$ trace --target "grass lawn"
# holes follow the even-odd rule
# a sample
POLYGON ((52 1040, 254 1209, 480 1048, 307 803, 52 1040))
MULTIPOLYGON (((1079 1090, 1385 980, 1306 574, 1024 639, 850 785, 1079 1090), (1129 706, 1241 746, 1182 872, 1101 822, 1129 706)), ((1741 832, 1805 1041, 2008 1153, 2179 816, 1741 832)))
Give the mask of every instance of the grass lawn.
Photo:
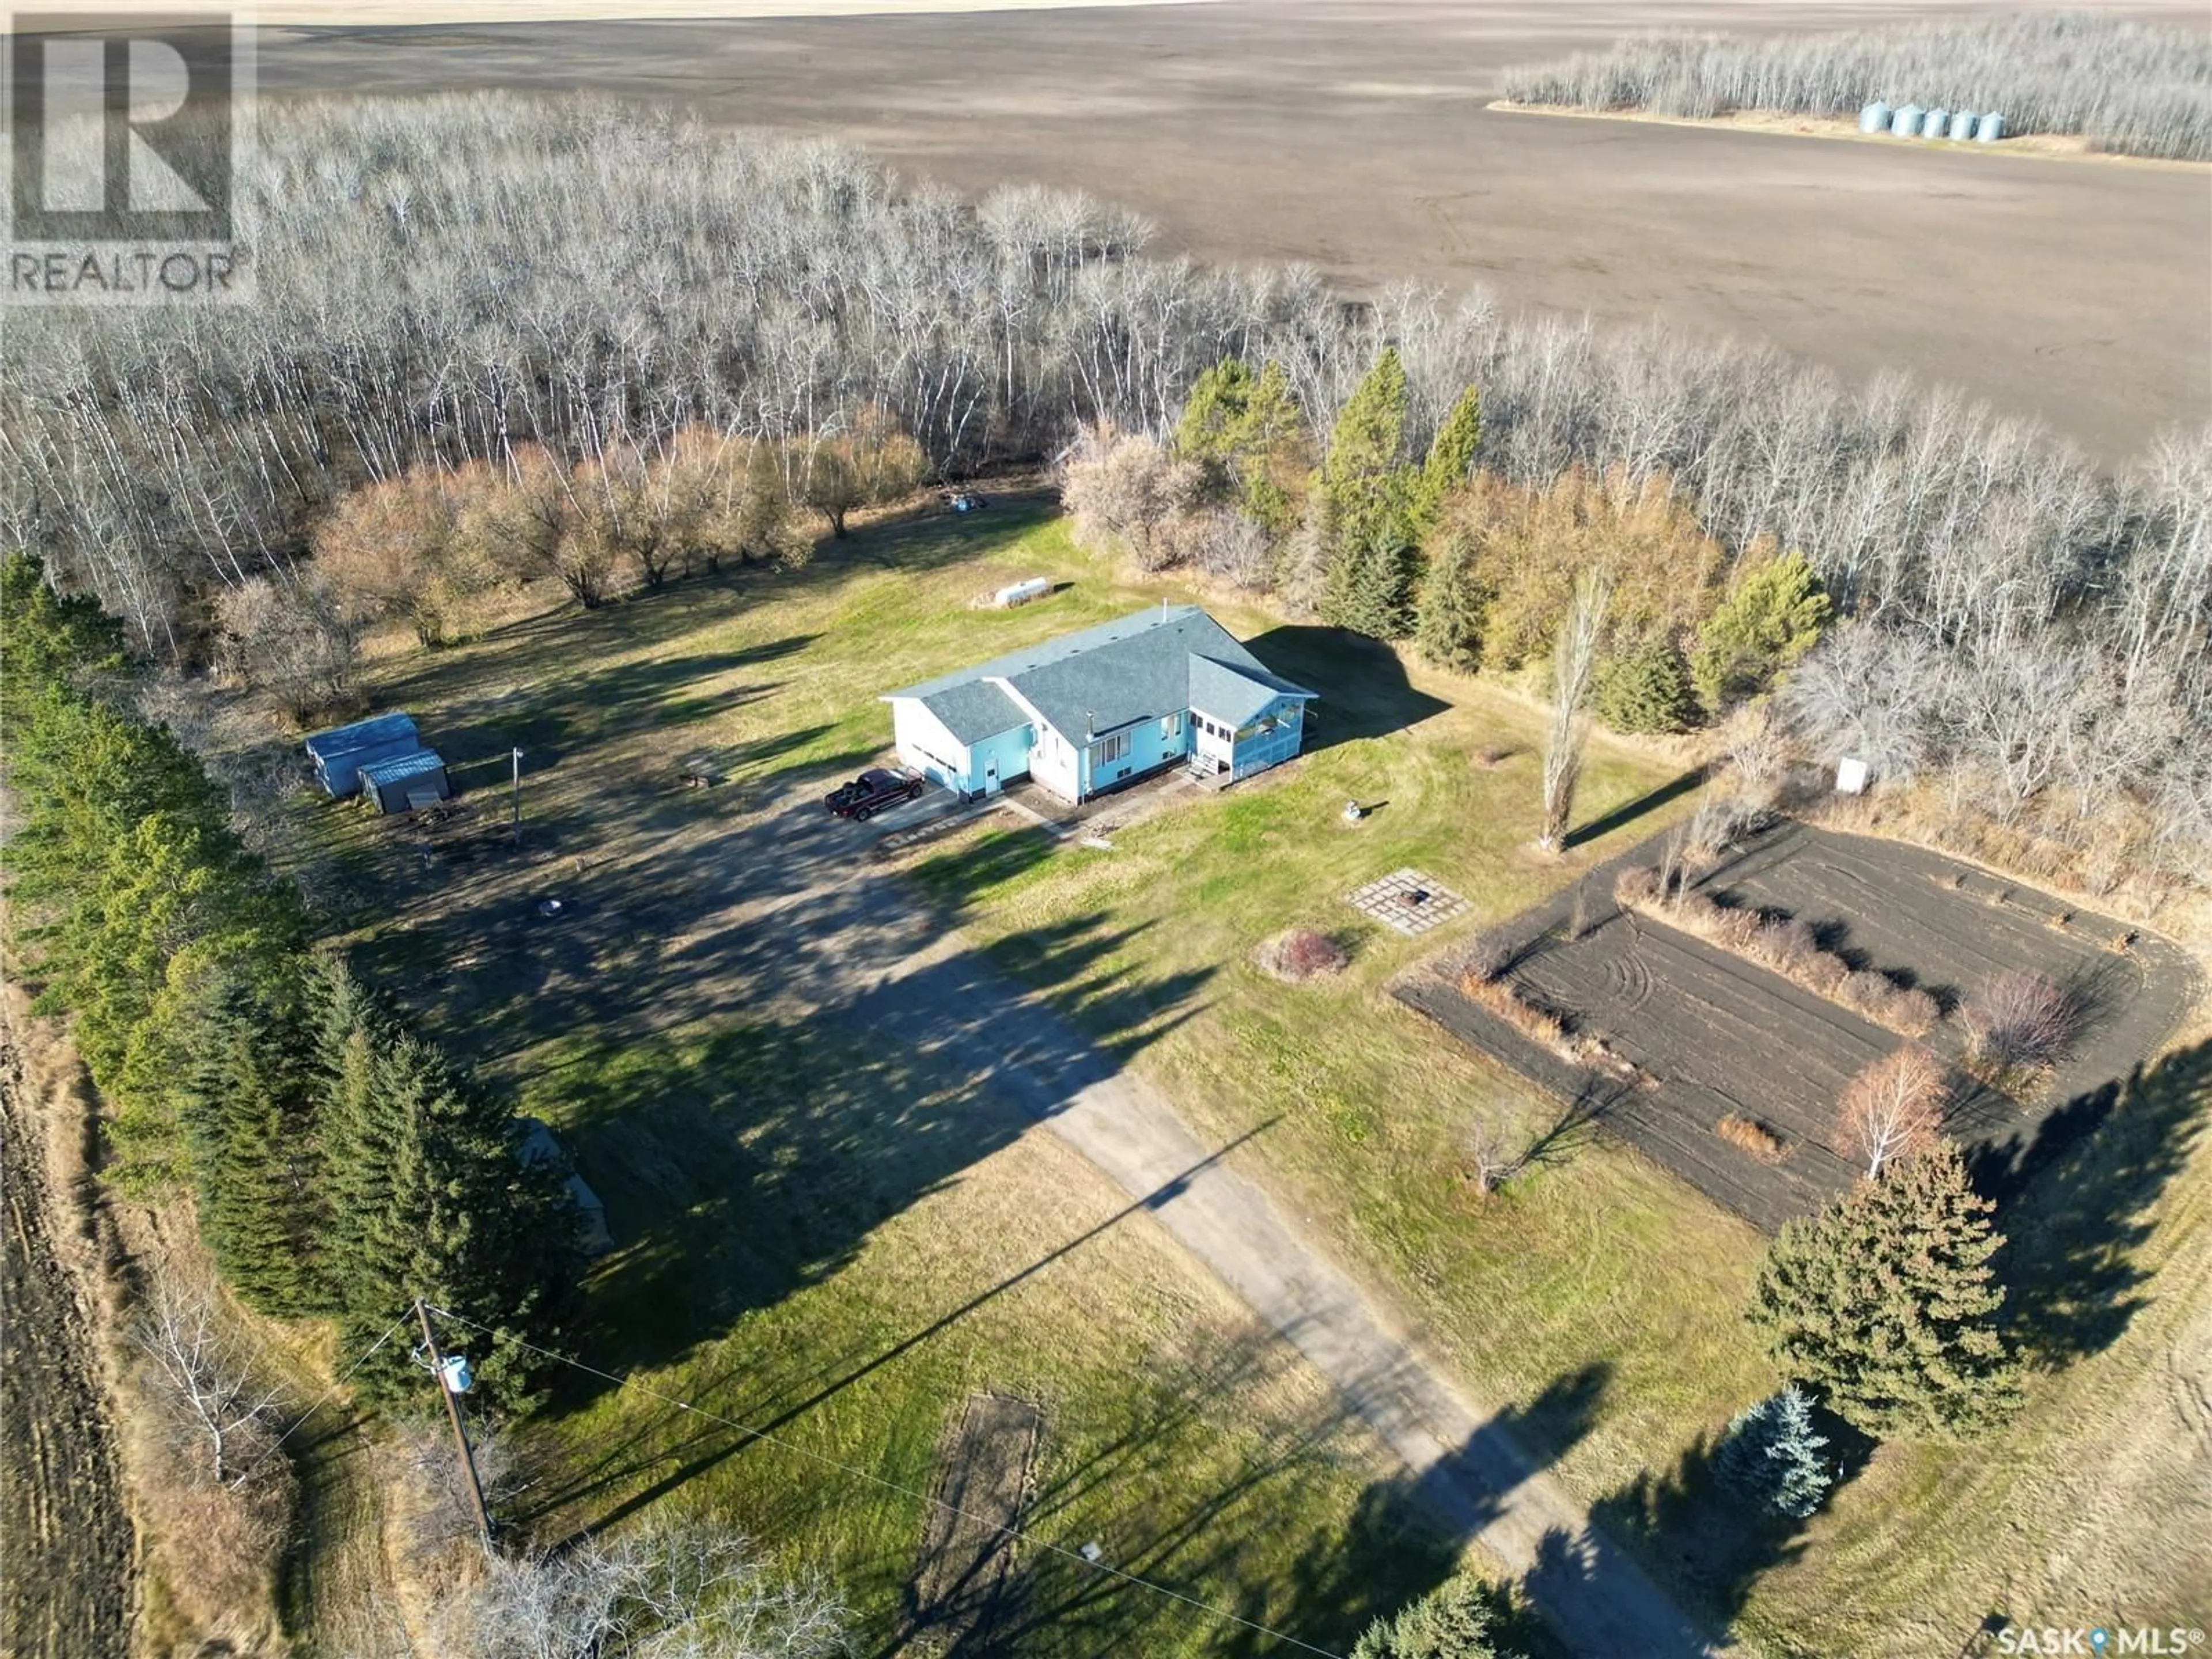
POLYGON ((1536 1170, 1484 1200, 1464 1181, 1463 1136, 1479 1115, 1498 1115, 1533 1139, 1555 1116, 1519 1080, 1465 1050, 1388 995, 1389 979, 1440 945, 1516 912, 1694 804, 1687 793, 1639 815, 1633 807, 1668 784, 1671 769, 1600 742, 1584 778, 1578 821, 1616 823, 1559 860, 1534 853, 1540 725, 1535 712, 1492 688, 1404 671, 1390 653, 1316 629, 1279 629, 1216 606, 1273 667, 1322 691, 1319 744, 1291 767, 1112 831, 1110 852, 1074 847, 1040 859, 1030 831, 989 828, 917 857, 915 874, 954 920, 1154 1076, 1211 1139, 1224 1142, 1260 1128, 1244 1157, 1373 1282, 1395 1291, 1420 1335, 1486 1399, 1513 1409, 1527 1437, 1593 1500, 1656 1462, 1767 1386, 1767 1373, 1739 1317, 1759 1242, 1753 1232, 1630 1152, 1587 1134, 1569 1134, 1536 1170), (1410 864, 1470 900, 1471 915, 1416 941, 1369 922, 1342 900, 1352 887, 1410 864), (1255 944, 1293 924, 1327 931, 1352 946, 1352 965, 1341 977, 1285 987, 1249 964, 1255 944), (1054 982, 1060 954, 1033 947, 1080 927, 1096 942, 1079 977, 1054 982), (1348 799, 1376 809, 1356 825, 1341 817, 1348 799))
MULTIPOLYGON (((1042 1133, 1022 1133, 989 1103, 935 1094, 926 1073, 896 1060, 854 1062, 848 1047, 799 1029, 743 1028, 613 1046, 579 1038, 555 1045, 524 1101, 560 1123, 616 1216, 657 1218, 602 1271, 577 1348, 634 1385, 568 1400, 555 1422, 563 1477, 534 1497, 541 1526, 599 1528, 656 1505, 715 1513, 748 1528, 795 1569, 826 1573, 864 1613, 871 1652, 891 1641, 921 1538, 942 1437, 975 1390, 1016 1396, 1042 1407, 1046 1425, 1026 1527, 1066 1550, 1097 1540, 1112 1565, 1340 1651, 1372 1614, 1449 1572, 1453 1552, 1414 1524, 1406 1495, 1364 1429, 1344 1419, 1329 1389, 1081 1160, 1042 1133), (876 1122, 887 1091, 933 1113, 956 1113, 994 1150, 915 1197, 896 1160, 837 1153, 876 1122), (648 1396, 647 1389, 774 1433, 771 1445, 648 1396)), ((1008 1618, 1023 1654, 1261 1654, 1276 1644, 1042 1549, 1024 1549, 1022 1595, 1008 1618)))
MULTIPOLYGON (((592 1273, 573 1351, 634 1384, 564 1390, 544 1422, 555 1473, 530 1491, 526 1518, 549 1536, 682 1510, 725 1516, 794 1565, 823 1571, 851 1599, 876 1652, 898 1631, 941 1443, 975 1390, 1030 1399, 1045 1417, 1027 1526, 1067 1549, 1096 1540, 1107 1562, 1245 1617, 1343 1649, 1370 1616, 1440 1580, 1457 1552, 1417 1527, 1394 1464, 1316 1375, 1089 1166, 977 1089, 786 1015, 769 985, 719 984, 647 1031, 594 1015, 590 988, 617 982, 641 945, 617 923, 591 927, 599 876, 755 808, 806 775, 848 770, 883 744, 889 722, 876 693, 992 650, 1115 615, 1132 605, 1041 508, 874 532, 797 574, 741 572, 592 611, 532 618, 435 653, 394 647, 374 668, 378 705, 410 708, 461 775, 488 849, 504 836, 507 750, 525 749, 525 853, 423 863, 404 827, 337 805, 302 805, 291 862, 339 894, 359 960, 420 1022, 556 1126, 608 1205, 619 1248, 592 1273), (981 614, 969 602, 1016 576, 1042 572, 1077 585, 1024 611, 981 614), (531 931, 532 896, 555 883, 586 921, 565 933, 531 931), (770 1445, 664 1403, 659 1394, 773 1431, 770 1445), (724 781, 708 792, 678 788, 675 774, 698 763, 724 781)), ((1042 1549, 1024 1549, 1011 1613, 1023 1654, 1257 1655, 1278 1644, 1042 1549)))
MULTIPOLYGON (((1370 1610, 1434 1582, 1443 1559, 1406 1535, 1401 1491, 1316 1376, 1261 1334, 1099 1176, 986 1096, 778 1006, 775 988, 733 979, 647 1025, 618 1024, 593 1001, 658 944, 624 932, 610 889, 806 779, 852 770, 888 742, 881 691, 1188 591, 1126 579, 1077 548, 1044 507, 867 529, 798 573, 737 572, 587 613, 555 612, 441 653, 395 651, 375 669, 378 704, 413 709, 496 827, 509 747, 524 747, 526 856, 430 869, 395 826, 331 806, 303 813, 298 864, 353 897, 350 933, 372 972, 564 1134, 609 1205, 621 1248, 593 1276, 579 1351, 644 1386, 566 1397, 553 1425, 564 1472, 532 1498, 554 1529, 617 1522, 655 1504, 714 1510, 843 1584, 880 1640, 896 1629, 939 1443, 971 1390, 1017 1394, 1046 1410, 1033 1525, 1215 1603, 1341 1645, 1370 1610), (533 945, 526 906, 552 884, 611 920, 533 945), (775 1430, 795 1450, 760 1444, 652 1400, 647 1387, 775 1430), (1012 613, 975 610, 976 597, 1030 574, 1060 584, 1051 598, 1012 613), (696 765, 726 781, 684 791, 675 776, 696 765)), ((1224 794, 1104 817, 1109 851, 1054 842, 1001 816, 905 854, 917 895, 1167 1090, 1198 1129, 1261 1179, 1401 1312, 1408 1328, 1625 1532, 1709 1507, 1670 1504, 1683 1455, 1774 1380, 1739 1315, 1761 1243, 1753 1231, 1623 1147, 1573 1132, 1497 1196, 1478 1199, 1463 1179, 1462 1139, 1481 1117, 1541 1136, 1554 1111, 1389 997, 1392 976, 1441 944, 1518 911, 1693 805, 1663 759, 1598 739, 1565 859, 1534 854, 1538 714, 1498 687, 1407 669, 1389 651, 1220 602, 1212 610, 1273 667, 1322 694, 1307 754, 1224 794), (1352 887, 1410 864, 1466 896, 1471 914, 1420 942, 1377 929, 1342 902, 1352 887), (1336 933, 1352 952, 1341 977, 1291 988, 1249 965, 1256 942, 1293 924, 1336 933)), ((1952 1502, 1975 1455, 1884 1452, 1799 1539, 1686 1562, 1671 1538, 1644 1539, 1661 1567, 1776 1650, 1838 1651, 1901 1627, 1944 1633, 2022 1539, 1952 1502)), ((1262 1653, 1266 1643, 1039 1552, 1026 1558, 1024 1653, 1262 1653)), ((2081 1409, 2078 1367, 2046 1387, 2008 1448, 2056 1459, 2081 1409)))

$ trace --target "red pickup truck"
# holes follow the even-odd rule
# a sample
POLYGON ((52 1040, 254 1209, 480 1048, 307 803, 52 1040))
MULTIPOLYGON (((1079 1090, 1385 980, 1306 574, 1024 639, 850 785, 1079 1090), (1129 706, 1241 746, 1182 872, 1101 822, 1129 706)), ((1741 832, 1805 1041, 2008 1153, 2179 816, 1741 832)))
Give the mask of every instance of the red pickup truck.
POLYGON ((918 798, 927 786, 921 775, 907 769, 870 769, 851 782, 840 787, 824 798, 825 807, 835 816, 864 822, 878 811, 918 798))

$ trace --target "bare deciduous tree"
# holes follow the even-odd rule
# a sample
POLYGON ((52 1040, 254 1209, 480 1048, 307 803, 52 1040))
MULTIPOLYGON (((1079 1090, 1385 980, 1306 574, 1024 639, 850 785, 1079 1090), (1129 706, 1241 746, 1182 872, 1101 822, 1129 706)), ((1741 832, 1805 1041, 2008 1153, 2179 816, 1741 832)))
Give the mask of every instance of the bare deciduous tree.
POLYGON ((1966 1033, 1970 1054, 1977 1060, 2002 1070, 2047 1066, 2065 1056, 2080 1026, 2081 1012, 2077 1000, 2050 979, 2026 971, 2008 971, 1993 975, 1972 988, 1960 1005, 1960 1018, 1966 1033))
POLYGON ((450 474, 416 471, 374 483, 348 495, 314 533, 315 568, 364 612, 404 616, 424 647, 443 644, 453 635, 467 601, 489 584, 493 573, 489 561, 460 535, 459 506, 450 474))
POLYGON ((1177 459, 1147 434, 1124 433, 1103 422, 1087 428, 1062 467, 1062 501, 1073 518, 1078 539, 1088 546, 1126 549, 1140 569, 1147 572, 1167 568, 1188 549, 1171 526, 1197 506, 1204 477, 1196 464, 1177 459))
POLYGON ((1486 1115, 1475 1118, 1464 1139, 1470 1177, 1479 1195, 1487 1196, 1520 1172, 1527 1162, 1526 1141, 1510 1133, 1495 1115, 1486 1115))
POLYGON ((844 538, 849 514, 857 508, 889 504, 912 494, 929 475, 928 458, 890 410, 872 403, 807 438, 799 468, 798 495, 809 507, 821 513, 830 524, 833 538, 844 538))
POLYGON ((1867 1178, 1878 1179, 1889 1163, 1917 1155, 1938 1137, 1950 1091, 1944 1067, 1933 1054, 1918 1044, 1905 1043, 1862 1070, 1849 1083, 1840 1102, 1838 1127, 1839 1146, 1864 1159, 1867 1178))
POLYGON ((1602 576, 1587 573, 1578 582, 1573 601, 1559 629, 1553 653, 1553 707, 1542 768, 1542 822, 1538 844, 1547 852, 1561 850, 1571 816, 1587 738, 1587 722, 1580 716, 1602 630, 1610 592, 1602 576))
POLYGON ((134 1340, 188 1463, 208 1482, 226 1486, 250 1476, 264 1465, 276 1440, 281 1389, 261 1375, 244 1344, 224 1321, 210 1290, 186 1288, 164 1278, 155 1287, 149 1307, 134 1329, 134 1340))
POLYGON ((699 1522, 663 1524, 614 1537, 593 1536, 560 1552, 490 1559, 478 1579, 453 1591, 434 1611, 440 1650, 483 1659, 842 1659, 851 1652, 843 1605, 821 1584, 780 1578, 763 1565, 744 1539, 699 1522))
POLYGON ((256 577, 224 592, 217 608, 223 635, 222 659, 230 672, 245 684, 269 691, 292 718, 304 724, 325 713, 345 708, 352 702, 362 623, 354 604, 311 566, 282 577, 256 577))

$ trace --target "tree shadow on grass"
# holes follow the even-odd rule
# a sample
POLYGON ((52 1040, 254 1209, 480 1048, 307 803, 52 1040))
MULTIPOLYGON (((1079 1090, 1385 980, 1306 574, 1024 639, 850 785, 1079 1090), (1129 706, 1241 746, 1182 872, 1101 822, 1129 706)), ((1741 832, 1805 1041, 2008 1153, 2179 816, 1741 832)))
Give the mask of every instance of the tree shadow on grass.
MULTIPOLYGON (((542 1515, 625 1487, 655 1470, 664 1471, 651 1484, 627 1494, 583 1528, 592 1532, 613 1524, 715 1468, 761 1437, 775 1436, 873 1374, 908 1357, 1000 1297, 1026 1283, 1139 1213, 1156 1206, 1265 1128, 1264 1125, 1213 1152, 1155 1192, 1139 1198, 888 1346, 839 1355, 806 1372, 787 1368, 771 1381, 739 1357, 686 1382, 686 1393, 696 1401, 714 1400, 725 1407, 720 1414, 745 1424, 744 1429, 672 1406, 644 1415, 622 1440, 600 1444, 596 1462, 540 1494, 533 1513, 542 1515), (686 1436, 672 1443, 666 1431, 678 1422, 688 1425, 686 1436)), ((586 1352, 595 1335, 603 1345, 612 1341, 612 1333, 586 1332, 586 1352)))
POLYGON ((2154 1228, 2157 1202, 2187 1164, 2212 1105, 2212 1042, 2184 1048, 2117 1083, 2078 1098, 2041 1121, 2033 1142, 2014 1160, 2004 1146, 1978 1149, 1972 1161, 1977 1186, 2003 1205, 1997 1220, 2009 1241, 1999 1263, 2014 1334, 2032 1358, 2046 1364, 2065 1363, 2101 1351, 2118 1338, 2147 1301, 2148 1272, 2136 1259, 2154 1228))
POLYGON ((1383 736, 1411 726, 1448 710, 1450 705, 1412 686, 1399 656, 1385 644, 1349 630, 1310 625, 1282 625, 1245 642, 1268 671, 1317 692, 1305 746, 1310 752, 1346 742, 1383 736))
POLYGON ((1707 775, 1707 768, 1698 765, 1584 825, 1570 830, 1564 838, 1564 849, 1571 850, 1620 830, 1701 787, 1707 775))
MULTIPOLYGON (((1498 1516, 1499 1501, 1535 1464, 1516 1438, 1525 1434, 1565 1448, 1588 1430, 1611 1371, 1601 1361, 1553 1382, 1523 1412, 1502 1413, 1430 1470, 1376 1480, 1363 1489, 1349 1517, 1310 1534, 1289 1568, 1243 1565, 1254 1543, 1250 1518, 1269 1517, 1259 1537, 1274 1542, 1285 1512, 1268 1508, 1268 1493, 1351 1453, 1338 1437, 1354 1420, 1343 1396, 1334 1394, 1249 1458, 1234 1479, 1200 1494, 1165 1527, 1101 1535, 1109 1564, 1216 1606, 1249 1624, 1220 1623, 1213 1650, 1256 1659, 1287 1651, 1262 1626, 1332 1652, 1346 1652, 1372 1620, 1425 1594, 1460 1571, 1467 1542, 1498 1516), (1207 1581, 1242 1585, 1225 1602, 1207 1581)), ((1173 1479, 1183 1434, 1207 1431, 1210 1401, 1249 1395, 1290 1356, 1289 1343, 1270 1343, 1265 1365, 1242 1364, 1232 1377, 1201 1367, 1194 1388, 1180 1369, 1163 1377, 1168 1395, 1154 1417, 1044 1486, 1032 1513, 1036 1528, 1048 1537, 1061 1510, 1085 1497, 1173 1479)), ((1158 1619, 1157 1595, 1066 1559, 1041 1556, 1027 1577, 1024 1622, 1008 1634, 1049 1629, 1065 1644, 1074 1628, 1096 1636, 1100 1656, 1147 1650, 1141 1641, 1148 1620, 1158 1619)), ((1497 1600, 1504 1632, 1533 1655, 1560 1651, 1527 1611, 1502 1593, 1497 1600)))
MULTIPOLYGON (((1589 1432, 1612 1376, 1611 1364, 1600 1359, 1553 1379, 1527 1406, 1502 1411, 1425 1471, 1396 1475, 1368 1486, 1342 1531, 1310 1545, 1288 1577, 1291 1601, 1284 1607, 1255 1597, 1248 1616, 1336 1652, 1346 1652, 1373 1620, 1427 1593, 1461 1570, 1467 1545, 1501 1515, 1503 1503, 1515 1487, 1563 1455, 1589 1432)), ((1531 1611, 1502 1588, 1492 1601, 1500 1638, 1516 1651, 1541 1656, 1564 1654, 1556 1639, 1531 1611)), ((1269 1638, 1239 1632, 1228 1650, 1257 1659, 1282 1650, 1269 1638)))
MULTIPOLYGON (((1662 1567, 1664 1579, 1690 1592, 1705 1616, 1723 1626, 1740 1613, 1752 1588, 1764 1573, 1796 1559, 1804 1551, 1803 1522, 1757 1510, 1718 1486, 1712 1469, 1718 1441, 1701 1435, 1665 1473, 1646 1470, 1590 1509, 1594 1529, 1662 1567)), ((1610 1563, 1622 1559, 1594 1546, 1590 1534, 1573 1538, 1554 1528, 1540 1543, 1536 1564, 1523 1581, 1529 1595, 1537 1601, 1601 1594, 1610 1563)))

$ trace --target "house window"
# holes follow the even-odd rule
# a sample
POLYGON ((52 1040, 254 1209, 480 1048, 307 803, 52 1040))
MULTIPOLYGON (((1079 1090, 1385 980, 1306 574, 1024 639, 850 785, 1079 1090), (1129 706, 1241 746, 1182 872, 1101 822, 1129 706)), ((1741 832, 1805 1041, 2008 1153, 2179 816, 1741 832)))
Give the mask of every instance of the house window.
POLYGON ((1162 716, 1160 724, 1162 737, 1172 738, 1181 734, 1182 716, 1179 712, 1162 716))
POLYGON ((1127 732, 1114 734, 1098 741, 1094 750, 1094 764, 1104 765, 1125 758, 1130 751, 1130 735, 1127 732))

